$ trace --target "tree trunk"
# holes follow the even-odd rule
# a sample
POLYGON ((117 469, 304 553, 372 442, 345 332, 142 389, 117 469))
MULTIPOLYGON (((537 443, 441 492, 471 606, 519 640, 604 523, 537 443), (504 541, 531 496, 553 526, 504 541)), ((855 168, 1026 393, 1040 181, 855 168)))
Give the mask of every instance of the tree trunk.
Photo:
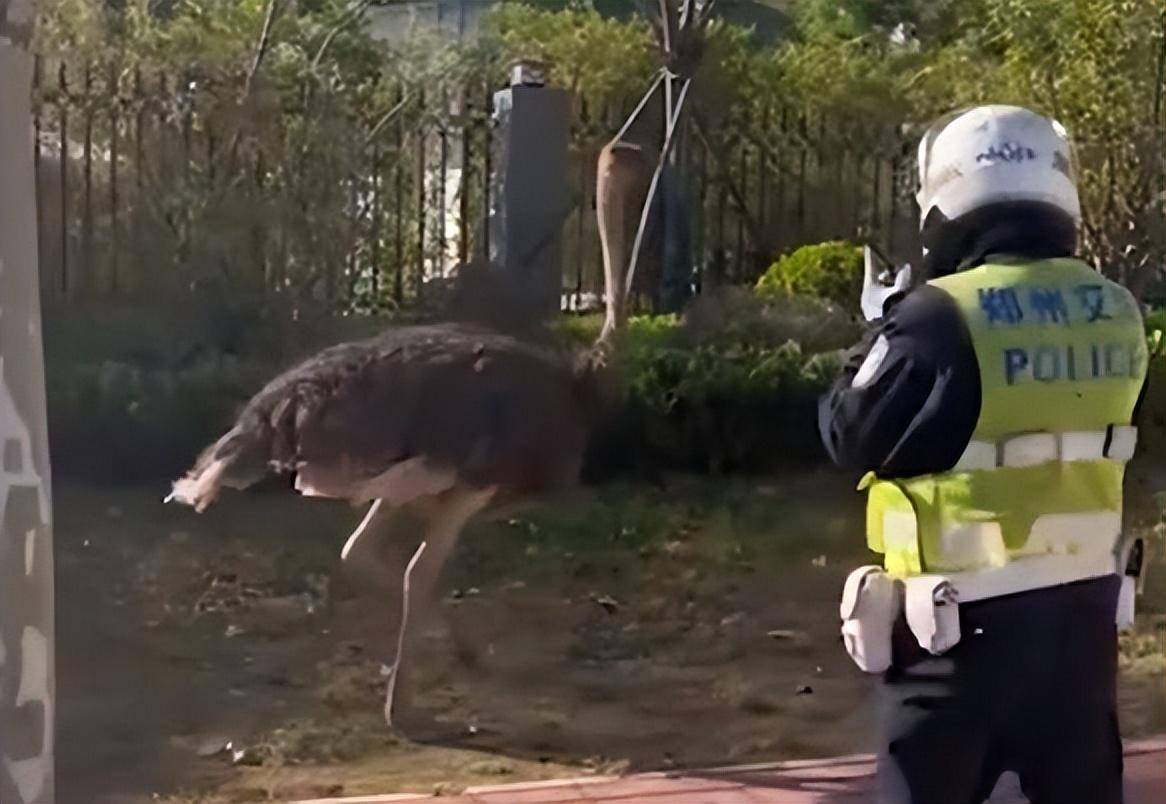
POLYGON ((39 296, 36 209, 31 112, 32 57, 26 49, 31 35, 32 9, 30 0, 0 0, 0 802, 15 804, 51 804, 54 798, 53 781, 53 571, 49 495, 49 471, 39 296))

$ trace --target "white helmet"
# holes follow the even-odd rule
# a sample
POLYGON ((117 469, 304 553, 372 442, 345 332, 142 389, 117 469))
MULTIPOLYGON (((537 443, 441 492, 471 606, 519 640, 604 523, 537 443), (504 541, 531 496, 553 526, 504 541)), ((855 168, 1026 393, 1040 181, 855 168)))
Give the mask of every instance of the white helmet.
POLYGON ((1081 213, 1067 131, 1058 123, 1019 106, 987 105, 949 114, 935 122, 921 140, 918 153, 919 189, 917 199, 921 213, 921 226, 936 209, 949 222, 988 205, 1011 202, 1037 202, 1051 205, 1079 222, 1081 213))

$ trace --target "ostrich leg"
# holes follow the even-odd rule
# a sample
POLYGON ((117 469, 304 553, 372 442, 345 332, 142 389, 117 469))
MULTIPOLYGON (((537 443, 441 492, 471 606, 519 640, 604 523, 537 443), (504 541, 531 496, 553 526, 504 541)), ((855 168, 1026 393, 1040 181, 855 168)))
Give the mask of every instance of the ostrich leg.
POLYGON ((412 574, 418 562, 423 556, 427 548, 427 542, 423 541, 418 547, 408 564, 404 574, 401 611, 394 661, 389 671, 384 709, 385 722, 391 729, 392 725, 392 707, 396 685, 404 651, 409 611, 412 574))
POLYGON ((406 657, 411 646, 410 615, 423 617, 432 601, 441 572, 455 546, 462 530, 471 518, 487 506, 495 493, 495 488, 481 488, 457 487, 423 502, 424 514, 428 525, 422 542, 410 561, 404 576, 401 615, 397 638, 397 652, 389 671, 384 710, 386 722, 391 728, 395 694, 406 657))
POLYGON ((365 516, 347 540, 341 551, 341 560, 347 560, 350 553, 360 539, 370 528, 379 515, 384 504, 384 498, 378 498, 372 503, 365 516))

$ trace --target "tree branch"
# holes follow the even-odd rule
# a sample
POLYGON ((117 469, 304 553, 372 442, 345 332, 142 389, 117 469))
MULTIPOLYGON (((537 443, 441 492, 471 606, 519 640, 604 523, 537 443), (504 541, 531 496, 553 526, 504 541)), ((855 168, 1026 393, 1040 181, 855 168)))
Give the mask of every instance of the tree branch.
POLYGON ((693 112, 693 118, 695 125, 694 129, 698 137, 709 153, 713 154, 719 169, 719 177, 728 191, 754 243, 759 244, 763 242, 760 225, 756 218, 749 209, 744 195, 732 178, 730 172, 723 167, 719 150, 714 147, 708 138, 699 114, 693 112))
POLYGON ((370 144, 381 132, 403 109, 412 99, 411 95, 407 94, 377 122, 365 138, 365 145, 370 144))
POLYGON ((271 35, 274 24, 281 10, 279 0, 269 0, 266 15, 259 39, 256 46, 252 63, 245 80, 243 92, 244 101, 249 97, 256 76, 261 67, 270 45, 271 35))
POLYGON ((350 11, 346 13, 336 25, 329 31, 312 61, 312 67, 313 71, 318 68, 327 50, 338 35, 353 22, 362 17, 371 5, 373 0, 361 0, 350 11))
MULTIPOLYGON (((246 75, 240 101, 240 108, 244 109, 251 96, 256 78, 269 49, 274 25, 282 9, 280 0, 269 0, 263 26, 256 45, 251 65, 246 75)), ((242 127, 237 125, 228 150, 228 162, 232 168, 229 175, 236 173, 235 168, 238 157, 238 151, 242 137, 242 127)))

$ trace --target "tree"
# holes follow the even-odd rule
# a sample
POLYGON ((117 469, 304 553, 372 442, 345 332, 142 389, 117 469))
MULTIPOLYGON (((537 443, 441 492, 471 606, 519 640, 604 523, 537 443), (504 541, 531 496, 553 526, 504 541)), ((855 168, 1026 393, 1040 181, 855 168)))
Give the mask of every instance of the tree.
POLYGON ((985 0, 982 23, 976 36, 981 50, 996 53, 1000 63, 995 80, 980 80, 995 87, 997 102, 1015 102, 1053 116, 1066 126, 1076 146, 1078 184, 1083 199, 1082 246, 1084 255, 1140 297, 1161 274, 1166 254, 1166 227, 1164 223, 1166 172, 1163 150, 1163 63, 1166 56, 1166 13, 1156 0, 1078 0, 1070 4, 1045 0, 985 0))
POLYGON ((0 801, 22 804, 45 804, 53 801, 53 577, 49 501, 49 469, 40 320, 31 106, 32 57, 28 51, 33 19, 31 0, 0 0, 0 745, 0 801))

